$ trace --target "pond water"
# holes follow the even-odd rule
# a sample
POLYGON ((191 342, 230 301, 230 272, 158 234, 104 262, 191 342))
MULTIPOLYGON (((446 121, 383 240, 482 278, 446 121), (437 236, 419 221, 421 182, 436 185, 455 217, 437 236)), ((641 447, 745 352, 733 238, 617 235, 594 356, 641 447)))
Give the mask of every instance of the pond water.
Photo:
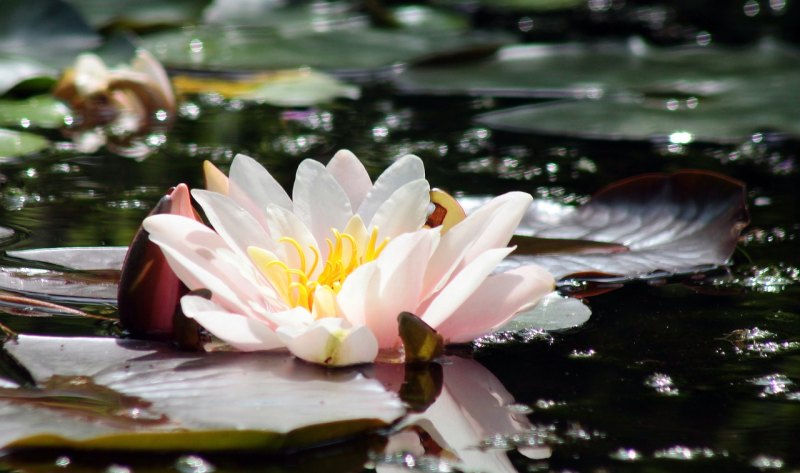
MULTIPOLYGON (((508 407, 530 423, 528 436, 486 438, 475 450, 508 457, 494 471, 800 471, 800 276, 800 194, 797 190, 799 142, 759 135, 737 144, 714 145, 592 140, 494 131, 474 123, 475 115, 526 102, 520 99, 421 97, 396 93, 389 84, 366 85, 359 100, 342 100, 321 107, 287 109, 220 99, 214 95, 196 96, 181 103, 176 123, 157 152, 139 162, 103 151, 84 155, 57 145, 42 152, 3 162, 0 166, 0 223, 16 233, 1 245, 3 250, 47 247, 127 245, 146 214, 169 187, 183 181, 192 187, 202 187, 201 161, 209 159, 225 170, 237 151, 258 158, 286 188, 290 186, 299 161, 311 157, 326 161, 339 149, 348 148, 365 161, 373 177, 402 154, 413 153, 423 158, 430 183, 459 195, 485 195, 520 189, 560 203, 579 204, 604 185, 635 174, 691 168, 716 171, 747 183, 747 201, 752 223, 746 228, 730 266, 693 285, 672 279, 630 283, 617 290, 589 298, 592 317, 584 326, 556 333, 537 333, 509 343, 478 343, 468 356, 487 369, 473 372, 499 384, 514 400, 508 407)), ((322 448, 289 457, 255 455, 83 455, 52 451, 0 457, 0 471, 51 471, 62 462, 57 471, 309 471, 395 471, 403 466, 423 471, 447 471, 446 461, 384 455, 380 436, 322 448)), ((0 323, 14 331, 28 334, 103 335, 119 333, 113 322, 68 316, 24 317, 0 308, 0 323)), ((88 305, 81 308, 99 315, 116 316, 113 305, 88 305)))

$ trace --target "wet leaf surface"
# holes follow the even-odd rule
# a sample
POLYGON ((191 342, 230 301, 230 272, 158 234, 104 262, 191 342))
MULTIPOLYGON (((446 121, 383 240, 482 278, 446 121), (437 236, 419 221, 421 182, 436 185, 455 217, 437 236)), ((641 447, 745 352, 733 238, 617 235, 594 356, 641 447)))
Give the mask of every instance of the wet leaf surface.
POLYGON ((367 379, 352 371, 329 372, 279 354, 212 353, 195 355, 177 352, 163 344, 100 338, 39 337, 22 335, 4 343, 3 349, 29 369, 41 390, 33 391, 7 386, 0 394, 0 445, 38 447, 69 446, 75 448, 164 450, 188 449, 219 450, 256 448, 274 451, 300 447, 347 438, 387 425, 402 415, 404 410, 396 396, 386 391, 375 381, 367 379))
POLYGON ((22 156, 35 153, 43 150, 49 146, 50 142, 46 139, 38 135, 30 133, 10 130, 0 128, 0 163, 14 160, 22 156))

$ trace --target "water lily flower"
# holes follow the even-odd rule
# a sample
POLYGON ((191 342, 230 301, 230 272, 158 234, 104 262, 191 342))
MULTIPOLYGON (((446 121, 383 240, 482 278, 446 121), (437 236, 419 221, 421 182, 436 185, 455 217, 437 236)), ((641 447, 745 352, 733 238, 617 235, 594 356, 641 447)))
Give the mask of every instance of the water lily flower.
POLYGON ((239 154, 232 163, 229 178, 212 177, 214 191, 193 189, 192 194, 214 229, 177 215, 154 215, 143 221, 152 241, 160 246, 174 273, 192 290, 206 288, 213 294, 210 300, 190 295, 182 297, 182 311, 223 341, 240 350, 264 350, 285 347, 302 360, 329 365, 345 365, 374 361, 379 351, 399 349, 397 317, 402 311, 414 313, 452 343, 468 342, 505 322, 519 311, 531 306, 555 287, 552 275, 537 265, 525 265, 503 273, 492 274, 500 261, 513 250, 506 245, 532 199, 527 193, 513 192, 497 197, 447 230, 426 227, 430 190, 420 158, 410 155, 400 158, 373 183, 362 163, 349 151, 339 151, 326 166, 315 160, 303 160, 298 169, 291 198, 268 172, 252 159, 239 154))
POLYGON ((135 139, 155 128, 166 128, 174 116, 176 101, 170 81, 162 65, 147 51, 139 49, 130 65, 122 65, 111 69, 95 54, 85 53, 78 56, 73 67, 66 70, 53 92, 55 96, 68 104, 75 114, 67 130, 80 150, 84 152, 94 152, 104 144, 118 154, 131 157, 143 157, 150 149, 135 139))

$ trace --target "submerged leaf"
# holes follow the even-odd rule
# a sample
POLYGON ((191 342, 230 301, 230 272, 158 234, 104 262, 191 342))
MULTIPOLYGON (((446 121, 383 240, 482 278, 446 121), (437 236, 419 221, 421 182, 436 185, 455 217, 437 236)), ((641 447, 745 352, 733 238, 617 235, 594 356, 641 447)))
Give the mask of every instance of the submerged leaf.
POLYGON ((338 440, 388 425, 404 414, 404 410, 398 398, 381 387, 378 382, 349 371, 328 372, 281 355, 269 354, 214 353, 193 355, 177 353, 164 344, 116 339, 40 337, 20 335, 16 342, 5 342, 5 349, 28 368, 39 384, 59 375, 67 380, 89 379, 113 399, 114 393, 136 401, 133 405, 123 404, 127 416, 146 416, 159 422, 100 422, 69 410, 42 408, 39 401, 23 402, 19 396, 31 396, 26 390, 3 390, 4 400, 0 400, 0 447, 61 447, 103 449, 170 450, 239 450, 256 448, 265 451, 285 450, 338 440), (16 393, 17 397, 9 401, 9 392, 16 393), (140 403, 146 403, 147 412, 142 411, 140 403))

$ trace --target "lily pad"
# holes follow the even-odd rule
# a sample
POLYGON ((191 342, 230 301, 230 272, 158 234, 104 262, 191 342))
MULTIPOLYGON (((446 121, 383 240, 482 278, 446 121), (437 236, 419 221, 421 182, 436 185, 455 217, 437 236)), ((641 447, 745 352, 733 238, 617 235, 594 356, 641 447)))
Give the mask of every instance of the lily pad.
POLYGON ((553 135, 593 140, 630 141, 648 141, 684 144, 695 142, 704 143, 737 144, 746 141, 759 132, 777 133, 800 137, 800 111, 795 105, 800 99, 800 95, 789 88, 773 94, 758 92, 705 99, 694 98, 689 101, 668 100, 650 101, 645 99, 582 101, 564 101, 555 103, 517 107, 476 116, 477 123, 492 129, 526 134, 553 135))
POLYGON ((8 251, 6 255, 17 260, 17 264, 0 266, 0 289, 36 297, 41 297, 60 302, 79 302, 116 303, 118 282, 121 267, 128 247, 71 247, 8 251))
POLYGON ((170 450, 215 451, 253 449, 264 451, 284 451, 343 439, 388 426, 404 414, 405 410, 396 395, 385 390, 379 382, 350 371, 332 372, 299 362, 285 355, 228 353, 189 354, 177 352, 163 344, 102 338, 69 338, 20 335, 16 341, 7 341, 3 348, 28 369, 40 388, 36 390, 17 387, 10 381, 1 382, 4 386, 0 391, 0 447, 60 447, 95 449, 166 451, 170 450))
POLYGON ((715 47, 652 48, 637 40, 626 42, 573 43, 554 45, 518 45, 502 48, 494 57, 483 61, 453 65, 410 68, 396 79, 399 90, 406 93, 430 95, 476 95, 501 97, 568 98, 597 98, 631 91, 662 98, 666 95, 710 97, 725 94, 737 95, 767 89, 790 92, 783 84, 796 82, 800 76, 800 52, 793 47, 767 41, 742 49, 715 47))
POLYGON ((356 86, 346 84, 332 76, 305 68, 295 70, 271 73, 259 74, 242 78, 226 79, 205 78, 192 75, 180 75, 173 77, 172 81, 176 91, 180 94, 215 92, 225 97, 285 107, 306 107, 331 101, 337 98, 357 99, 360 95, 360 89, 356 86))
POLYGON ((548 331, 561 330, 577 327, 587 322, 591 315, 591 310, 584 302, 577 298, 560 296, 556 291, 544 297, 535 307, 517 314, 513 319, 494 332, 522 332, 530 330, 544 330, 548 331))
POLYGON ((37 96, 22 100, 0 100, 0 126, 12 126, 51 129, 59 128, 65 126, 65 119, 69 114, 69 109, 61 102, 50 96, 37 96))
POLYGON ((473 6, 476 4, 483 8, 489 9, 495 11, 510 11, 524 13, 541 13, 555 11, 569 10, 587 4, 586 0, 476 0, 436 0, 435 4, 455 6, 473 6))
POLYGON ((583 239, 622 244, 629 251, 621 251, 617 248, 607 253, 531 255, 515 254, 506 261, 510 265, 535 263, 545 266, 558 279, 573 278, 624 281, 639 278, 668 276, 674 274, 699 272, 726 264, 734 251, 741 231, 750 222, 745 205, 745 188, 742 183, 712 172, 687 170, 669 174, 653 174, 638 176, 612 184, 598 192, 587 205, 579 207, 560 206, 536 200, 523 219, 518 230, 520 234, 546 238, 583 239))
POLYGON ((249 73, 290 69, 306 66, 340 75, 367 75, 391 69, 397 65, 476 50, 495 49, 508 40, 506 36, 488 33, 472 33, 425 31, 383 30, 375 28, 361 28, 316 32, 286 33, 273 28, 211 25, 204 25, 143 36, 143 45, 154 54, 168 68, 186 71, 239 72, 249 73))
POLYGON ((183 24, 196 22, 210 0, 174 0, 167 2, 156 0, 68 0, 87 20, 95 28, 103 28, 112 25, 119 25, 130 28, 150 28, 158 26, 183 24))
POLYGON ((41 136, 35 134, 24 132, 9 130, 0 128, 0 163, 22 156, 34 153, 43 150, 49 146, 49 141, 41 136))

